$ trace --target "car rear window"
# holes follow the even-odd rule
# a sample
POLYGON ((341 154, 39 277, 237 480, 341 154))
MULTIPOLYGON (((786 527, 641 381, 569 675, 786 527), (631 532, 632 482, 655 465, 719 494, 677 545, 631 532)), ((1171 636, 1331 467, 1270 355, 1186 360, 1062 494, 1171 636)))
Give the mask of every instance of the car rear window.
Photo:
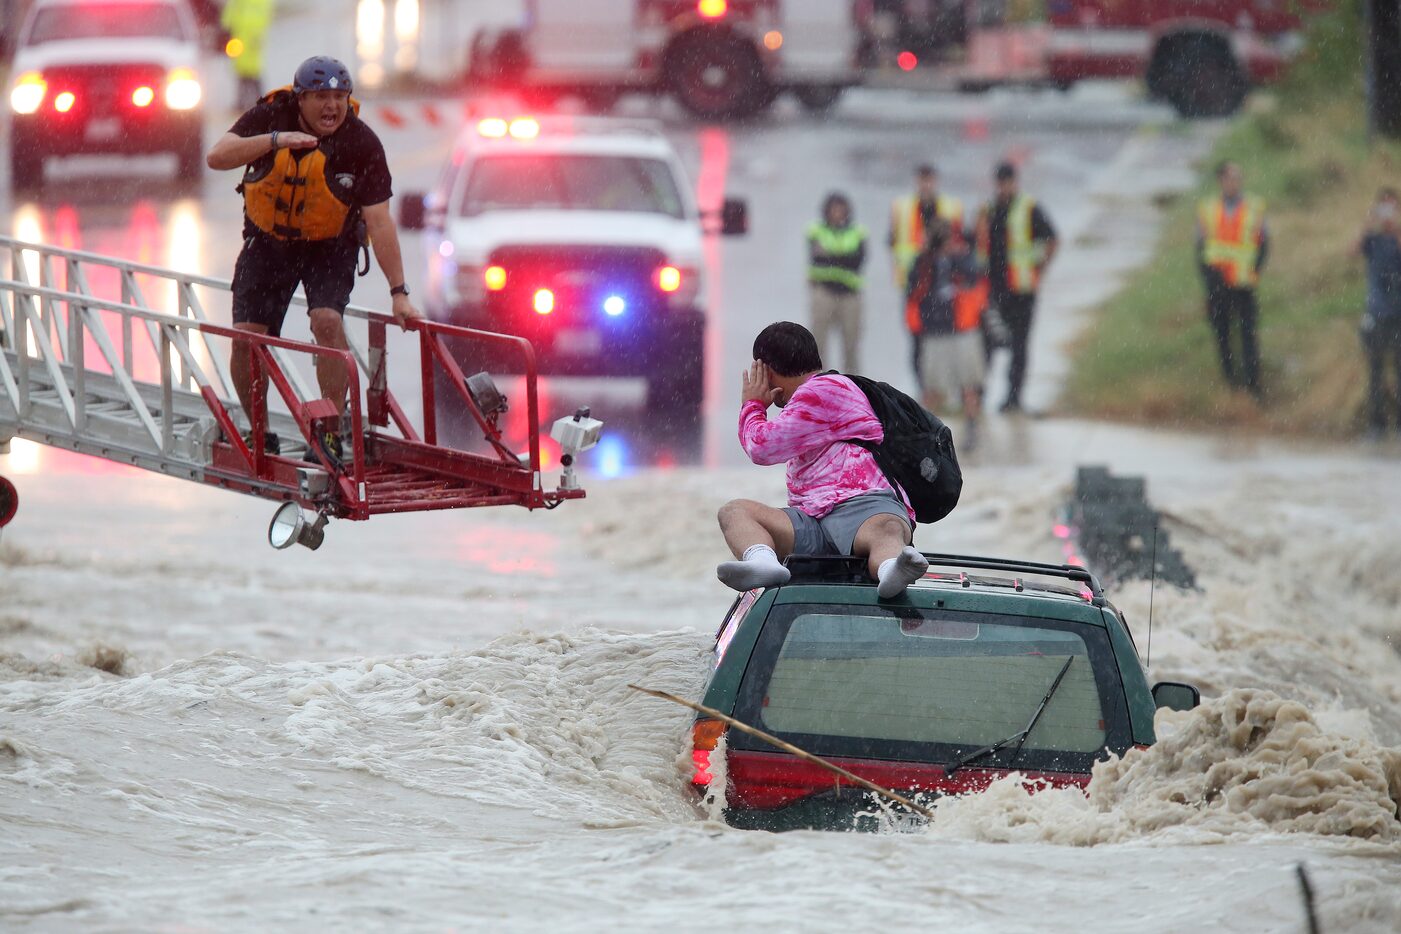
MULTIPOLYGON (((767 621, 741 690, 740 705, 767 730, 827 753, 937 761, 995 743, 1023 730, 1069 658, 1071 663, 1046 709, 1027 739, 1017 765, 1048 767, 1070 755, 1081 767, 1107 746, 1122 746, 1128 735, 1122 689, 1106 634, 1095 626, 997 615, 875 608, 789 605, 776 607, 767 621)), ((979 764, 1003 764, 993 757, 979 764)))
POLYGON ((181 19, 175 7, 167 3, 96 3, 88 4, 64 4, 47 7, 37 11, 27 41, 30 46, 56 41, 108 38, 160 38, 182 41, 187 38, 181 19))
POLYGON ((557 209, 654 213, 683 218, 683 205, 670 168, 663 160, 637 157, 590 155, 492 155, 479 157, 473 164, 461 205, 462 215, 471 216, 492 210, 557 209))

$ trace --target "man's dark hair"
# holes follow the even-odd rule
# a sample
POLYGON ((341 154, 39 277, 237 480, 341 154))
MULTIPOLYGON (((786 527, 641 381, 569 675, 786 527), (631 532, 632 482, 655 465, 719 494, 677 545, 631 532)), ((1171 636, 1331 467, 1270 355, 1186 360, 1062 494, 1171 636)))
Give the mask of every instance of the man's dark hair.
POLYGON ((807 328, 797 323, 784 321, 771 324, 762 330, 756 338, 753 347, 753 358, 767 365, 777 374, 784 377, 798 376, 824 369, 820 352, 814 336, 807 328))
POLYGON ((1401 192, 1397 188, 1388 186, 1380 189, 1377 195, 1378 200, 1382 200, 1401 201, 1401 192))
POLYGON ((916 176, 920 178, 932 178, 938 176, 938 169, 932 164, 925 163, 917 166, 915 172, 916 176))
POLYGON ((1221 179, 1231 167, 1239 168, 1239 164, 1235 160, 1227 159, 1219 162, 1216 168, 1216 179, 1221 179))
POLYGON ((828 194, 823 202, 821 215, 824 221, 826 221, 833 207, 839 205, 845 208, 847 214, 848 220, 852 219, 853 211, 850 199, 843 192, 835 191, 828 194))
POLYGON ((1017 176, 1017 168, 1013 163, 1005 161, 997 165, 994 175, 997 182, 1015 179, 1017 176))

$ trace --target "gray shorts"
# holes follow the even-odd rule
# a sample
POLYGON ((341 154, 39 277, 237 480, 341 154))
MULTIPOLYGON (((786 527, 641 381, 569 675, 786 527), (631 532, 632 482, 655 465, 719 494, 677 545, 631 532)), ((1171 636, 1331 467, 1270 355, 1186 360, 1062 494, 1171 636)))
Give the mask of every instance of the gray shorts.
POLYGON ((896 515, 909 525, 909 514, 903 503, 892 492, 879 492, 859 495, 841 503, 821 519, 812 517, 793 507, 783 507, 793 525, 795 534, 793 554, 850 556, 857 532, 864 523, 873 516, 884 514, 896 515))

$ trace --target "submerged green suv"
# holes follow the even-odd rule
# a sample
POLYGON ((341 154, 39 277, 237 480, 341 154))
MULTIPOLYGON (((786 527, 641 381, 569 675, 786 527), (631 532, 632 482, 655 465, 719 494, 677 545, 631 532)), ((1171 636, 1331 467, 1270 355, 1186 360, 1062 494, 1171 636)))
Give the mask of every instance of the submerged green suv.
MULTIPOLYGON (((1164 681, 1151 689, 1122 614, 1106 600, 1098 580, 1083 567, 929 553, 931 572, 896 599, 880 600, 860 558, 793 556, 787 560, 793 579, 782 587, 750 591, 735 601, 717 634, 704 704, 892 790, 923 797, 980 791, 997 778, 1017 771, 1030 788, 1086 786, 1095 761, 1155 742, 1152 720, 1157 706, 1188 709, 1200 701, 1195 687, 1164 681)), ((764 829, 874 827, 871 795, 839 780, 833 773, 703 715, 693 725, 693 785, 703 792, 724 775, 727 820, 735 826, 764 829), (712 761, 722 736, 724 764, 712 761)))

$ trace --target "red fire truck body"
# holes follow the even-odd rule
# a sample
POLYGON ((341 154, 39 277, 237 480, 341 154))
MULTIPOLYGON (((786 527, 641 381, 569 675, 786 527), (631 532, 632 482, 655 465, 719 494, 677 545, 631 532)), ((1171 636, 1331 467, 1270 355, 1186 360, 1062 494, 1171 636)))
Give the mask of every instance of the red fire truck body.
MULTIPOLYGON (((1047 80, 1064 88, 1084 78, 1143 76, 1152 95, 1169 101, 1185 116, 1218 116, 1238 109, 1250 85, 1277 80, 1301 46, 1301 23, 1294 0, 1048 0, 1049 31, 1044 63, 1047 80)), ((1314 0, 1301 5, 1317 9, 1326 4, 1314 0)))

